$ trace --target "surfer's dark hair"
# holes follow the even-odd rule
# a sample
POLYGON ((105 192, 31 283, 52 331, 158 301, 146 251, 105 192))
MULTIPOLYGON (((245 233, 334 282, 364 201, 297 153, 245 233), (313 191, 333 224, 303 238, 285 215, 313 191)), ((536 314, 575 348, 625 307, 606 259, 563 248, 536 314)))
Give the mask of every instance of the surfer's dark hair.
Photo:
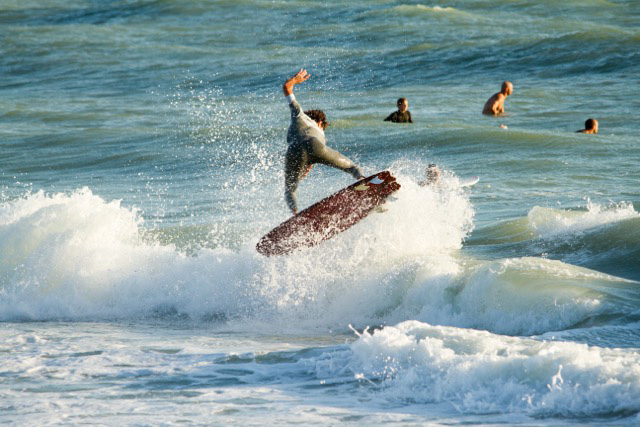
POLYGON ((595 120, 591 118, 590 118, 585 121, 585 128, 588 129, 593 129, 595 126, 595 120))
POLYGON ((308 110, 303 112, 313 120, 322 124, 323 129, 329 126, 325 113, 321 110, 308 110))
POLYGON ((403 104, 407 99, 403 97, 404 98, 399 98, 397 101, 397 105, 403 104))

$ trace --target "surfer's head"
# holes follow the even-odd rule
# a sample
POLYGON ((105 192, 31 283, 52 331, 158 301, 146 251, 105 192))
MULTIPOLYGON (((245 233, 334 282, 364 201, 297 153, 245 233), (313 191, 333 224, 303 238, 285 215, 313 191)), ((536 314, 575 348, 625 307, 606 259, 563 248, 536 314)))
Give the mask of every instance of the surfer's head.
POLYGON ((399 98, 397 101, 397 103, 398 111, 402 113, 408 110, 408 100, 405 98, 399 98))
POLYGON ((318 124, 319 127, 324 130, 325 128, 329 126, 325 113, 321 110, 308 110, 304 112, 304 113, 318 124))

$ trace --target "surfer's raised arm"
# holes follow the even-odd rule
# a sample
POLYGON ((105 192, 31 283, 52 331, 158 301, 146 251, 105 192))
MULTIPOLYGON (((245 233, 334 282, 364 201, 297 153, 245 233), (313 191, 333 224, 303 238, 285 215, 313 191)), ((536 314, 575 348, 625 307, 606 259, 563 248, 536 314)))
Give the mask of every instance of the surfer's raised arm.
POLYGON ((284 96, 288 96, 293 94, 293 89, 295 85, 303 82, 312 76, 306 70, 301 68, 296 75, 290 78, 283 84, 283 88, 284 96))

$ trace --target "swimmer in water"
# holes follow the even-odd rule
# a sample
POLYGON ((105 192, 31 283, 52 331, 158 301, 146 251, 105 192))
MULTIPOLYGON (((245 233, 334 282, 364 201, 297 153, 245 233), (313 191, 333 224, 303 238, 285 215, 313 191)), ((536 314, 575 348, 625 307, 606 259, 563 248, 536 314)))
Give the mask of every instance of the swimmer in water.
POLYGON ((419 186, 426 186, 438 184, 440 180, 441 173, 438 167, 435 163, 430 163, 425 171, 426 180, 419 182, 419 186))
POLYGON ((495 94, 487 100, 484 106, 482 113, 486 115, 499 115, 504 114, 504 103, 507 97, 513 93, 513 83, 504 81, 502 85, 501 91, 495 94))
POLYGON ((411 114, 408 110, 408 100, 405 98, 399 98, 397 101, 398 110, 390 114, 384 121, 390 121, 394 123, 413 123, 411 114))
POLYGON ((597 120, 592 118, 590 118, 585 121, 585 129, 579 130, 575 132, 579 133, 592 134, 597 134, 598 132, 598 127, 599 125, 597 120))

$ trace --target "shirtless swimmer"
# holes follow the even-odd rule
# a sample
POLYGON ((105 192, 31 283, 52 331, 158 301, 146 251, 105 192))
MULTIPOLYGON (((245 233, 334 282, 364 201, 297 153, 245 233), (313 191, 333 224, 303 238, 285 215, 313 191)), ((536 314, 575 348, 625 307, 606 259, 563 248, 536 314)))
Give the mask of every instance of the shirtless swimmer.
POLYGON ((513 93, 513 83, 504 81, 502 85, 501 92, 498 92, 488 99, 484 106, 482 113, 488 115, 499 115, 504 113, 504 103, 507 97, 513 93))

